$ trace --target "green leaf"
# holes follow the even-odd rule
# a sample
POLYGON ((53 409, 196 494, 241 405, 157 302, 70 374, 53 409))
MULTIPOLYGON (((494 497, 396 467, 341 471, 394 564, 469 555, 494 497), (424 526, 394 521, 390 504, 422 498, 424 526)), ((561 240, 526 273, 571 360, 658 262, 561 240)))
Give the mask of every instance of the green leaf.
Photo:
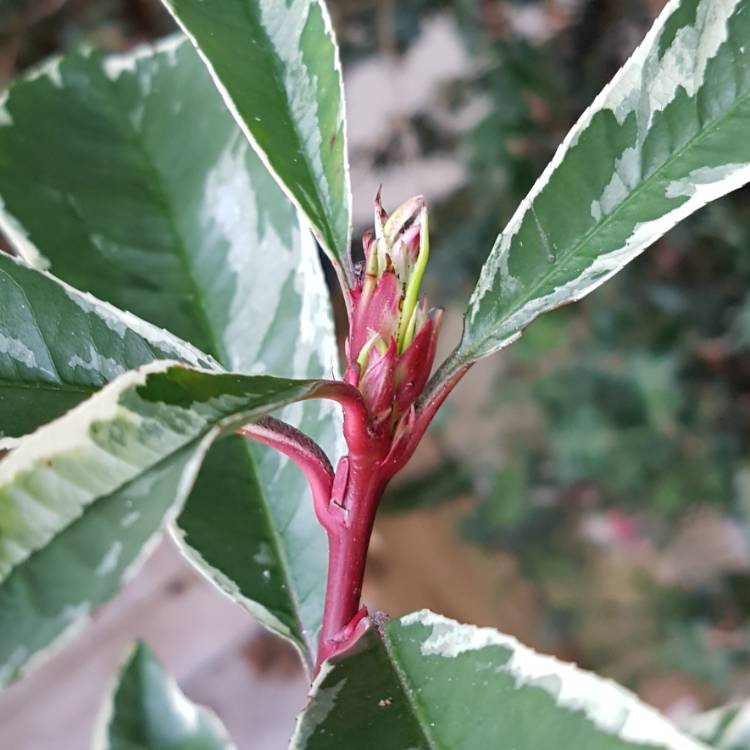
POLYGON ((231 0, 208 4, 198 0, 162 0, 199 50, 232 113, 290 198, 306 215, 318 239, 348 281, 353 280, 349 256, 351 203, 347 154, 343 86, 336 42, 326 6, 321 0, 288 0, 282 3, 263 0, 231 0))
MULTIPOLYGON (((241 437, 231 436, 223 439, 211 449, 183 512, 178 519, 176 538, 189 558, 225 592, 248 610, 259 621, 295 645, 309 668, 314 662, 323 607, 327 566, 327 545, 325 535, 314 516, 312 502, 305 478, 296 466, 273 451, 253 444, 241 437)), ((313 434, 327 446, 338 443, 337 419, 317 401, 293 405, 281 414, 297 413, 292 420, 307 434, 313 434)))
MULTIPOLYGON (((121 56, 75 55, 50 64, 32 79, 15 83, 0 114, 0 194, 6 204, 0 220, 18 251, 31 262, 48 265, 62 279, 190 340, 233 371, 278 372, 295 377, 319 377, 335 371, 336 349, 329 299, 314 240, 240 131, 190 43, 174 39, 121 56)), ((322 611, 326 565, 326 538, 315 520, 306 482, 297 468, 270 451, 230 436, 213 445, 179 523, 179 540, 194 563, 269 626, 294 642, 311 663, 322 611)), ((341 418, 330 403, 310 402, 292 407, 281 415, 316 439, 332 455, 338 448, 341 418)), ((35 391, 33 413, 19 407, 20 416, 34 416, 11 434, 57 416, 72 404, 56 392, 43 399, 35 391)), ((76 356, 91 362, 85 330, 70 326, 71 340, 83 349, 76 356)), ((36 313, 40 330, 60 333, 59 322, 36 313)), ((107 350, 102 353, 126 369, 141 362, 107 350)), ((181 353, 157 352, 154 356, 187 359, 181 353)), ((0 401, 0 419, 13 407, 0 401)), ((123 320, 120 329, 135 328, 133 320, 123 320)))
POLYGON ((167 332, 136 318, 73 288, 0 252, 0 436, 22 436, 63 413, 124 372, 157 359, 177 359, 197 367, 221 369, 212 359, 167 332))
POLYGON ((706 750, 702 744, 678 733, 667 721, 624 688, 571 665, 537 653, 493 629, 462 625, 424 610, 369 630, 349 653, 325 664, 314 684, 309 704, 300 718, 291 746, 295 750, 321 750, 368 746, 386 750, 449 748, 484 750, 491 748, 582 750, 624 750, 634 748, 668 748, 672 750, 706 750))
POLYGON ((268 412, 315 393, 317 382, 201 371, 162 361, 125 374, 65 415, 27 437, 0 462, 0 684, 14 677, 36 652, 56 640, 94 606, 113 594, 142 545, 156 534, 165 515, 176 512, 191 486, 206 449, 220 436, 268 412))
POLYGON ((448 369, 493 353, 518 338, 525 327, 539 315, 560 305, 578 300, 599 286, 686 216, 750 180, 750 11, 750 0, 670 0, 640 47, 574 126, 553 159, 502 232, 486 262, 467 309, 463 337, 448 369))
POLYGON ((91 611, 113 597, 135 572, 157 542, 164 524, 172 520, 185 498, 205 452, 205 445, 185 447, 145 474, 87 507, 45 546, 32 554, 0 584, 0 686, 20 676, 46 656, 46 650, 60 645, 82 625, 91 611))
POLYGON ((233 746, 222 724, 212 712, 189 701, 147 646, 139 642, 123 666, 117 683, 105 706, 104 721, 99 728, 103 735, 95 739, 96 750, 206 750, 232 750, 233 746))
MULTIPOLYGON (((34 77, 14 83, 0 112, 0 193, 4 207, 0 215, 0 225, 19 254, 32 265, 46 266, 62 280, 166 329, 214 356, 232 370, 257 370, 273 364, 258 352, 264 340, 253 332, 260 327, 262 336, 298 335, 299 318, 278 314, 283 295, 299 294, 305 282, 291 274, 300 262, 300 245, 305 245, 305 271, 315 265, 313 242, 259 160, 251 152, 190 44, 176 37, 154 49, 146 47, 129 54, 105 58, 97 53, 72 55, 51 62, 34 77)), ((311 294, 310 307, 317 307, 316 295, 311 294)), ((309 346, 298 356, 310 358, 309 346)))
POLYGON ((750 745, 750 702, 726 705, 699 715, 691 717, 682 723, 683 729, 717 750, 746 750, 750 745))

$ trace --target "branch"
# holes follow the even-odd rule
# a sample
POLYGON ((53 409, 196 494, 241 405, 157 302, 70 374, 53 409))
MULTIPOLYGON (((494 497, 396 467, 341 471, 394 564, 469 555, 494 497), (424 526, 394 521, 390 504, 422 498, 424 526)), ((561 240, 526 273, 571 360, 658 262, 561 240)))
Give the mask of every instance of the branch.
POLYGON ((333 483, 334 473, 328 457, 316 442, 299 430, 280 420, 270 417, 264 417, 256 422, 248 424, 237 431, 240 435, 273 448, 292 460, 304 474, 311 488, 316 516, 323 527, 328 529, 331 524, 329 505, 333 483))

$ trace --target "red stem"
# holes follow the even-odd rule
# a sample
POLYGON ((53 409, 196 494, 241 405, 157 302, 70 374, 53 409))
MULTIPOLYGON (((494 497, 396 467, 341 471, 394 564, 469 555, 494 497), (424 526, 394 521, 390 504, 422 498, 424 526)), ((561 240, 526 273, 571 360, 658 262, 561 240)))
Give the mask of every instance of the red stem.
POLYGON ((361 594, 370 539, 378 506, 389 480, 409 461, 437 410, 470 367, 466 365, 459 368, 435 388, 416 412, 414 424, 406 442, 391 455, 389 440, 372 435, 366 422, 362 423, 359 412, 345 412, 345 430, 350 451, 349 459, 340 463, 334 484, 338 487, 345 485, 339 523, 328 530, 329 544, 329 563, 325 604, 317 660, 317 669, 327 659, 344 650, 356 640, 361 616, 361 594), (364 448, 360 448, 360 437, 364 439, 364 448))
POLYGON ((334 474, 329 460, 317 443, 300 431, 288 424, 272 417, 266 417, 239 429, 238 433, 250 439, 271 447, 290 458, 303 472, 311 488, 316 516, 323 527, 327 529, 332 523, 329 511, 329 502, 334 478, 334 474))
POLYGON ((329 559, 327 585, 316 667, 347 648, 358 638, 366 610, 360 606, 367 554, 377 509, 388 482, 407 462, 415 450, 437 410, 471 365, 464 365, 450 372, 444 380, 439 379, 412 414, 413 420, 405 438, 392 445, 390 434, 379 434, 373 429, 368 412, 359 390, 346 382, 326 381, 316 391, 314 397, 332 399, 341 404, 344 412, 344 432, 349 451, 339 462, 335 475, 325 454, 314 441, 286 423, 268 417, 243 427, 240 434, 274 448, 290 458, 305 473, 312 491, 316 516, 327 532, 329 544, 329 559))
POLYGON ((342 407, 344 415, 344 430, 346 441, 350 451, 354 453, 367 452, 371 437, 368 427, 369 423, 369 413, 359 390, 351 384, 341 381, 323 381, 316 389, 311 397, 328 399, 338 402, 342 407))
POLYGON ((356 634, 349 626, 361 613, 361 594, 368 549, 376 512, 389 477, 383 477, 379 464, 361 456, 359 461, 350 455, 348 479, 344 496, 342 522, 336 527, 329 530, 329 566, 323 619, 318 649, 317 668, 324 661, 347 647, 356 634))

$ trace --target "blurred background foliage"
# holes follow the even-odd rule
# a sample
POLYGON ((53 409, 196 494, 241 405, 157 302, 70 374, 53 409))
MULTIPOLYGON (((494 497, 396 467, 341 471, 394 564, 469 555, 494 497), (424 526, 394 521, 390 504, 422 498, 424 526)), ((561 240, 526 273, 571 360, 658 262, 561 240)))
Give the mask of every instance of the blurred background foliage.
MULTIPOLYGON (((515 584, 496 595, 498 610, 523 609, 529 616, 503 624, 534 645, 621 680, 675 716, 746 694, 750 688, 750 462, 750 192, 746 189, 700 211, 586 301, 542 317, 485 372, 470 424, 459 425, 461 394, 432 431, 428 453, 386 499, 385 545, 395 525, 416 517, 407 536, 433 527, 424 519, 445 509, 459 550, 473 549, 486 566, 511 564, 515 584)), ((425 191, 433 207, 434 260, 431 271, 431 298, 460 311, 496 236, 577 117, 630 54, 664 3, 658 0, 329 0, 342 46, 349 104, 356 229, 364 230, 374 189, 383 182, 388 203, 425 191)), ((88 44, 119 50, 170 32, 174 25, 155 0, 0 0, 0 79, 6 80, 51 54, 88 44)), ((459 606, 452 614, 473 622, 494 617, 459 606)), ((375 541, 374 586, 384 558, 375 541)), ((393 580, 403 584, 413 571, 402 566, 393 580)))

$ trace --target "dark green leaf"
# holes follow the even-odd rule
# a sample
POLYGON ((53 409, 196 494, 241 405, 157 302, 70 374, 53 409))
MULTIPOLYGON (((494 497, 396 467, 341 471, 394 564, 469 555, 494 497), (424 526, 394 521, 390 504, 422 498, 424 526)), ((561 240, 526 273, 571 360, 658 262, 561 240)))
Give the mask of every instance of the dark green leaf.
POLYGON ((96 738, 96 750, 232 750, 233 746, 217 717, 207 709, 195 705, 186 698, 175 681, 164 669, 147 646, 140 642, 123 666, 118 682, 106 706, 105 723, 101 728, 105 736, 96 738))
POLYGON ((190 365, 220 369, 213 360, 174 336, 75 289, 0 252, 0 436, 21 436, 60 415, 120 374, 156 359, 179 359, 190 365))
POLYGON ((462 625, 424 610, 369 630, 348 654, 324 665, 315 682, 309 704, 299 720, 292 750, 337 750, 341 748, 372 747, 381 750, 432 750, 436 748, 537 750, 544 748, 579 750, 623 750, 667 748, 671 750, 705 750, 705 746, 681 734, 653 709, 639 702, 636 696, 613 683, 547 656, 537 654, 514 639, 489 628, 462 625))

